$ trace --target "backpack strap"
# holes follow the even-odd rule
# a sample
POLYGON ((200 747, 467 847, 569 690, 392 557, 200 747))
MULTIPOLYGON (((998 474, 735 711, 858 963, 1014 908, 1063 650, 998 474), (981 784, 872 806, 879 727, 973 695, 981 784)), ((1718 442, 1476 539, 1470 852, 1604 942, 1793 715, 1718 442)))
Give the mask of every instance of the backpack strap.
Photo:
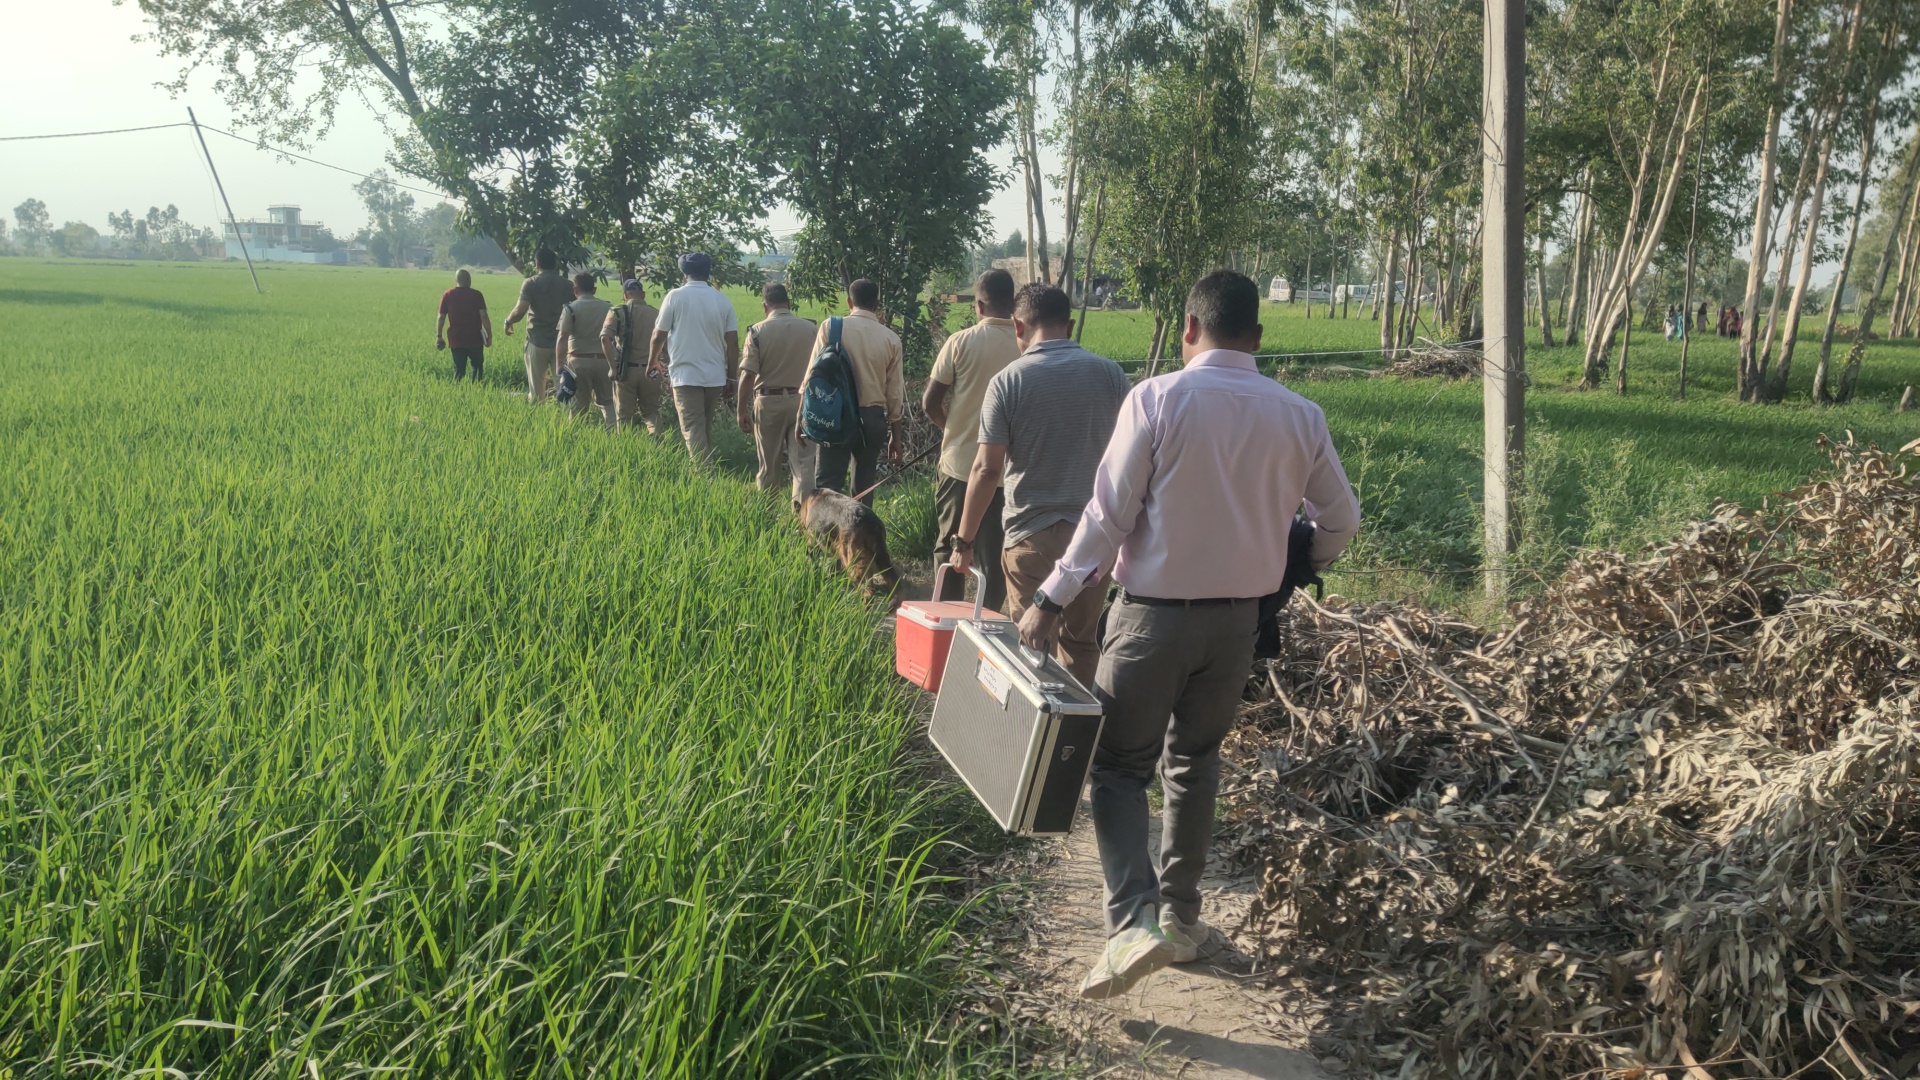
POLYGON ((841 345, 842 333, 842 318, 836 316, 829 319, 828 347, 833 348, 841 345))

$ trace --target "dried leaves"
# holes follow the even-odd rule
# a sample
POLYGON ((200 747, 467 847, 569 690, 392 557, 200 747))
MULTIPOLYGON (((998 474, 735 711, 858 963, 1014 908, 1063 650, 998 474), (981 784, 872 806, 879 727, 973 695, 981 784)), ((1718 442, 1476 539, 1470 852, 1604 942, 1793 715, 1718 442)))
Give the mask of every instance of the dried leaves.
POLYGON ((1276 962, 1341 976, 1352 997, 1323 1036, 1327 1050, 1360 1070, 1402 1076, 1545 1076, 1666 1069, 1712 1077, 1785 1075, 1808 1067, 1841 1076, 1908 1075, 1920 1060, 1920 714, 1920 483, 1908 474, 1920 442, 1892 455, 1847 443, 1830 447, 1836 472, 1751 513, 1726 506, 1674 542, 1638 558, 1600 552, 1582 557, 1547 591, 1515 607, 1513 627, 1494 633, 1418 608, 1299 605, 1289 615, 1288 653, 1272 665, 1264 702, 1228 744, 1227 831, 1234 859, 1262 870, 1262 896, 1246 928, 1276 962))

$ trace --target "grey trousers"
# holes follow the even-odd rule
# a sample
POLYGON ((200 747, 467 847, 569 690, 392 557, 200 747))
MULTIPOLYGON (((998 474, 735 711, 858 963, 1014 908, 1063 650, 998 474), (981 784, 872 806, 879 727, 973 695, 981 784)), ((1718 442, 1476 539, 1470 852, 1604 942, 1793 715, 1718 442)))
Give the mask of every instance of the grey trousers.
POLYGON ((1092 817, 1106 885, 1106 925, 1110 936, 1129 925, 1145 904, 1169 905, 1184 922, 1200 918, 1200 886, 1211 842, 1220 765, 1219 745, 1233 724, 1252 662, 1257 599, 1200 607, 1144 606, 1121 600, 1111 606, 1094 688, 1107 713, 1091 770, 1092 817), (1163 782, 1163 828, 1158 863, 1150 853, 1147 788, 1157 765, 1163 782))

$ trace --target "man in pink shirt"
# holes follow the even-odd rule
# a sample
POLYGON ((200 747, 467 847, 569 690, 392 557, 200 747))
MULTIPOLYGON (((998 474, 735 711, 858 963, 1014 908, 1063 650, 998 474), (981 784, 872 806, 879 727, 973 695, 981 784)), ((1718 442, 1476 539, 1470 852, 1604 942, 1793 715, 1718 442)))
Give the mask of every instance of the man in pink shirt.
POLYGON ((1335 452, 1322 409, 1259 373, 1254 356, 1261 342, 1258 287, 1246 276, 1223 269, 1200 279, 1188 297, 1182 335, 1183 370, 1143 382, 1128 395, 1096 475, 1094 491, 1068 547, 1019 623, 1026 644, 1039 649, 1058 632, 1062 608, 1110 575, 1122 589, 1110 610, 1094 687, 1107 715, 1092 769, 1092 816, 1105 877, 1108 945, 1081 988, 1087 998, 1117 997, 1159 967, 1195 960, 1210 931, 1200 919, 1199 886, 1210 845, 1219 772, 1219 745, 1231 726, 1252 664, 1259 598, 1278 590, 1285 575, 1290 524, 1301 510, 1318 525, 1311 555, 1316 569, 1330 564, 1358 530, 1360 508, 1335 452), (1163 786, 1163 832, 1158 865, 1148 850, 1148 786, 1158 764, 1163 786))

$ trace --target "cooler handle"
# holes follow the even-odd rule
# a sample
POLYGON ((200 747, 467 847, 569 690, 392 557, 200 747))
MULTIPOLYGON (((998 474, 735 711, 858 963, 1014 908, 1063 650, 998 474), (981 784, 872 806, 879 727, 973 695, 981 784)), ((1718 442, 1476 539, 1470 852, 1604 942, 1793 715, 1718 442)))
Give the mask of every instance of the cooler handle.
MULTIPOLYGON (((969 569, 976 581, 976 593, 974 601, 973 621, 982 622, 984 593, 987 583, 984 572, 977 565, 969 569)), ((951 567, 950 563, 943 562, 937 567, 932 589, 933 597, 936 601, 943 590, 945 576, 951 567)))

